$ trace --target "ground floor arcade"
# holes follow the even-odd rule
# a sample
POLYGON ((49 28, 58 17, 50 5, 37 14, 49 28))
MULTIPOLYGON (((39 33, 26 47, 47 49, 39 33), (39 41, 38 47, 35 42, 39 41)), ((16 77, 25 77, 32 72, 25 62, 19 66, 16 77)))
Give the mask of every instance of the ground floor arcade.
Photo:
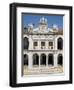
POLYGON ((44 52, 40 52, 36 51, 38 52, 25 52, 23 56, 23 75, 26 74, 24 75, 34 74, 38 74, 45 73, 43 74, 48 73, 54 73, 55 71, 55 73, 59 72, 63 72, 63 56, 62 51, 60 52, 50 52, 48 51, 44 52))

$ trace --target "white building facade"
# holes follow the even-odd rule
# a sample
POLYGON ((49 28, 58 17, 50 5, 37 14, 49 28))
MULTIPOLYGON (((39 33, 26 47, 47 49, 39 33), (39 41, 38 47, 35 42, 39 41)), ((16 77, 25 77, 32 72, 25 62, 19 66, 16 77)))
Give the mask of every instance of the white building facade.
POLYGON ((46 73, 59 72, 63 72, 63 30, 61 30, 55 25, 51 28, 48 27, 47 19, 43 17, 42 17, 39 22, 39 26, 36 28, 34 28, 34 27, 31 23, 28 28, 24 28, 23 39, 23 75, 36 74, 46 73), (58 70, 55 69, 57 68, 58 70))

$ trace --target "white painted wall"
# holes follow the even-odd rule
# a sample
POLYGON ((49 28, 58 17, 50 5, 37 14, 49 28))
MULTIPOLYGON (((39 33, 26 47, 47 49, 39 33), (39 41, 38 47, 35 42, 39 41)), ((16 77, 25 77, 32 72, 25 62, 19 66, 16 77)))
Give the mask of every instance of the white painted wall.
MULTIPOLYGON (((73 12, 74 10, 74 0, 0 0, 0 90, 11 90, 14 88, 10 88, 8 85, 9 81, 9 3, 13 2, 17 2, 30 3, 36 3, 40 4, 38 3, 43 4, 41 3, 45 4, 48 4, 53 5, 51 4, 56 5, 54 4, 59 5, 72 5, 73 7, 73 12)), ((69 90, 73 90, 74 88, 74 84, 72 85, 56 85, 48 86, 30 87, 20 88, 16 88, 16 90, 21 90, 19 89, 24 90, 24 89, 31 90, 39 90, 37 89, 46 90, 44 89, 51 90, 62 90, 66 89, 69 90)), ((74 36, 73 37, 74 39, 74 36)), ((73 63, 74 65, 74 62, 73 63)))
MULTIPOLYGON (((49 53, 52 53, 54 58, 54 67, 58 67, 58 59, 57 58, 59 54, 62 54, 63 55, 63 50, 60 51, 60 50, 57 49, 57 47, 58 45, 57 45, 57 40, 58 40, 58 38, 60 38, 60 37, 63 39, 63 35, 47 35, 46 37, 45 35, 35 35, 36 34, 32 35, 30 34, 30 35, 24 34, 23 37, 27 37, 29 41, 29 49, 28 50, 33 50, 33 52, 32 51, 27 51, 27 53, 25 52, 25 49, 23 54, 27 54, 29 58, 29 65, 28 65, 30 69, 33 67, 33 54, 37 53, 38 55, 41 56, 42 53, 44 53, 46 55, 47 60, 46 61, 48 61, 48 55, 49 55, 49 53), (48 44, 50 41, 53 42, 53 49, 50 48, 49 50, 49 45, 48 44), (44 49, 41 49, 41 42, 43 41, 43 42, 45 42, 45 48, 44 49), (34 49, 34 45, 33 44, 34 42, 37 42, 38 44, 37 47, 34 49), (53 52, 53 50, 55 51, 53 52), (37 50, 39 50, 37 51, 37 50), (42 50, 44 50, 42 51, 42 50), (50 51, 50 50, 52 50, 50 51), (54 52, 56 52, 54 53, 54 52), (55 42, 55 43, 54 42, 55 42), (44 51, 45 50, 45 51, 44 51)), ((46 66, 48 67, 48 62, 47 62, 47 65, 46 66)), ((63 59, 63 62, 64 62, 64 59, 63 59)), ((63 42, 65 41, 63 40, 63 42)), ((64 45, 63 46, 64 47, 64 45)), ((39 57, 40 58, 40 57, 39 57)), ((40 61, 39 61, 40 62, 40 61)), ((63 63, 64 64, 64 63, 63 63)), ((40 66, 40 65, 39 66, 40 66)))

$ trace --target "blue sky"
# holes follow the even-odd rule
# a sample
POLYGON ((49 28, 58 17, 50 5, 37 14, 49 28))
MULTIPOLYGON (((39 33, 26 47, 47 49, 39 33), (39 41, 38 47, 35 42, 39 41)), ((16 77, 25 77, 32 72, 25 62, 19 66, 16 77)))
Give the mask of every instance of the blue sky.
POLYGON ((52 27, 53 24, 57 25, 59 28, 63 28, 63 16, 61 15, 40 15, 36 14, 38 15, 34 14, 22 14, 23 24, 23 26, 28 26, 28 24, 32 24, 30 23, 34 24, 35 28, 36 27, 39 25, 39 21, 41 17, 43 17, 47 18, 48 24, 49 29, 51 27, 52 27))

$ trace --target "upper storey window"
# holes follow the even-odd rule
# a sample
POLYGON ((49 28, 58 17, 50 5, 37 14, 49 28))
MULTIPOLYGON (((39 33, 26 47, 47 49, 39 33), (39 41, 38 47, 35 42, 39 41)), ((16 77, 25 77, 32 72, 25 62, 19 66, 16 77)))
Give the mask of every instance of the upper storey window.
POLYGON ((24 49, 28 49, 29 45, 29 42, 27 37, 25 37, 24 40, 24 49))
POLYGON ((38 43, 36 42, 33 43, 34 48, 35 50, 38 45, 38 43))
POLYGON ((27 66, 28 66, 28 55, 26 53, 24 56, 24 65, 27 66))
POLYGON ((49 42, 48 44, 50 45, 48 45, 49 49, 53 49, 53 42, 49 42))
POLYGON ((57 43, 57 48, 60 50, 64 49, 63 48, 63 39, 62 38, 58 38, 57 43))
POLYGON ((41 42, 41 49, 45 49, 45 42, 41 42))

